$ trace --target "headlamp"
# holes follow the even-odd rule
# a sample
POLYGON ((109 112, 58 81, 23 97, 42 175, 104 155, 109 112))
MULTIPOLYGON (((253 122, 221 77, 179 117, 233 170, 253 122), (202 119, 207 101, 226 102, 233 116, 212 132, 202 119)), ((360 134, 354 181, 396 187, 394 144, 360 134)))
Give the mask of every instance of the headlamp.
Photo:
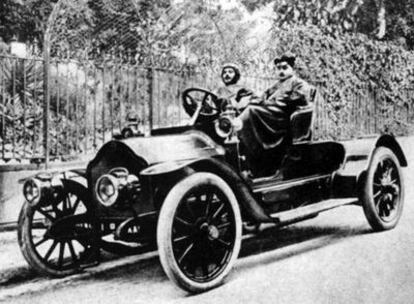
POLYGON ((227 138, 228 137, 232 134, 233 130, 233 127, 232 122, 230 118, 225 116, 223 116, 216 120, 215 124, 215 128, 217 135, 223 138, 227 138))
POLYGON ((23 185, 23 194, 26 200, 30 206, 34 207, 38 205, 44 201, 51 201, 49 196, 53 194, 54 189, 52 186, 52 175, 48 173, 41 173, 36 176, 25 181, 23 185))
POLYGON ((128 170, 124 168, 114 168, 107 174, 102 175, 96 182, 95 191, 95 196, 97 199, 103 206, 108 207, 115 205, 121 193, 127 195, 129 190, 139 190, 139 179, 135 175, 129 174, 128 170))
POLYGON ((114 177, 115 176, 109 174, 105 174, 99 178, 96 184, 96 190, 95 188, 96 197, 101 204, 107 207, 109 207, 113 205, 116 201, 118 197, 118 193, 119 183, 118 179, 114 177))
POLYGON ((23 188, 23 194, 26 200, 32 207, 37 205, 40 201, 41 195, 41 185, 40 181, 34 178, 31 178, 24 183, 23 188))

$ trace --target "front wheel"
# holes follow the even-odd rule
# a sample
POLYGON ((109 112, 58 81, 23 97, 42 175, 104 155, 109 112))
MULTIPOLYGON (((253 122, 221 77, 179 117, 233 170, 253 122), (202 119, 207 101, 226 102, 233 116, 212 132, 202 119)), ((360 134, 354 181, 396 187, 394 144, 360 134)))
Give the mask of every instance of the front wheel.
POLYGON ((398 159, 390 149, 383 147, 379 147, 375 150, 367 172, 362 191, 362 203, 365 215, 372 228, 376 231, 381 231, 394 228, 397 224, 402 214, 404 198, 404 186, 403 177, 398 159))
POLYGON ((160 260, 164 270, 169 278, 184 290, 194 293, 208 290, 222 284, 237 258, 240 248, 241 240, 242 224, 240 212, 236 197, 226 182, 216 175, 209 173, 196 173, 183 179, 170 190, 161 208, 157 229, 157 238, 160 260))
POLYGON ((18 243, 24 257, 30 266, 38 272, 50 276, 60 277, 72 274, 78 271, 87 264, 95 264, 99 249, 98 246, 96 227, 96 219, 93 214, 87 189, 78 183, 68 180, 63 180, 63 191, 52 201, 48 202, 47 206, 39 206, 33 207, 25 202, 20 213, 18 223, 18 243))

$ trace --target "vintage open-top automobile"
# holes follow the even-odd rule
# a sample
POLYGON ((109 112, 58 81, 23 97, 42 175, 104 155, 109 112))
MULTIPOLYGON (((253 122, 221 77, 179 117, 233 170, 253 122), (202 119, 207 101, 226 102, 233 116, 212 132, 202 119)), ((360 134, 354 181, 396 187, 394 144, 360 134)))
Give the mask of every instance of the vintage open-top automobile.
POLYGON ((183 106, 191 118, 187 126, 152 130, 151 136, 138 136, 110 141, 103 146, 86 168, 64 172, 44 173, 27 179, 22 188, 26 200, 19 217, 18 241, 22 252, 30 266, 42 273, 53 276, 64 276, 98 263, 101 249, 122 254, 136 254, 157 246, 162 266, 169 278, 182 288, 190 292, 201 292, 215 287, 222 283, 234 264, 239 252, 243 231, 253 231, 261 223, 271 223, 282 226, 317 216, 320 212, 350 204, 362 206, 369 224, 376 231, 391 229, 398 223, 403 209, 404 185, 401 168, 408 164, 401 148, 394 137, 388 135, 345 142, 312 141, 312 107, 300 109, 291 116, 289 146, 280 164, 266 163, 273 173, 263 176, 252 176, 243 155, 233 122, 236 112, 229 106, 221 106, 213 93, 199 89, 187 89, 183 94, 183 106))

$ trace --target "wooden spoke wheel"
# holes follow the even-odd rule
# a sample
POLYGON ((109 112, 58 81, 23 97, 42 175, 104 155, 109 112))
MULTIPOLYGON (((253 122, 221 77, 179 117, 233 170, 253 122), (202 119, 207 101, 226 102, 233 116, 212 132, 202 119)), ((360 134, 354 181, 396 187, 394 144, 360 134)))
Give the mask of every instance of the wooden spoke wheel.
POLYGON ((97 256, 99 251, 97 239, 98 235, 96 232, 96 222, 90 209, 90 201, 87 189, 78 183, 65 179, 63 189, 56 197, 54 202, 50 202, 47 206, 40 206, 32 207, 26 202, 23 206, 19 215, 18 228, 18 240, 20 248, 25 258, 30 266, 40 273, 59 277, 71 274, 81 269, 83 265, 90 264, 97 256))
POLYGON ((242 225, 239 207, 236 199, 230 187, 219 177, 210 173, 195 173, 181 181, 171 189, 161 208, 157 230, 157 241, 161 263, 169 278, 186 291, 193 292, 200 292, 216 287, 222 283, 234 264, 240 249, 242 225))
POLYGON ((367 173, 362 195, 362 201, 365 214, 368 221, 373 229, 378 231, 392 229, 397 225, 402 213, 404 198, 404 188, 403 177, 398 160, 392 151, 384 147, 380 147, 375 150, 369 167, 367 173))

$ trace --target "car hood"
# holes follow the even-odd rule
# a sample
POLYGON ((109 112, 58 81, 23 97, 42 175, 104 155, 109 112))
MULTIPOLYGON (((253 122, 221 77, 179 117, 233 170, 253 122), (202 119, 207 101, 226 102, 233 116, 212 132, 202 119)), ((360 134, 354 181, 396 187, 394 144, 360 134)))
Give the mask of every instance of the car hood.
POLYGON ((133 162, 133 158, 138 159, 147 166, 157 163, 182 160, 188 160, 198 158, 206 158, 225 154, 224 148, 213 141, 210 137, 199 131, 192 130, 181 134, 153 136, 149 137, 138 137, 111 141, 103 145, 89 165, 89 168, 102 159, 106 159, 112 163, 111 159, 119 159, 126 163, 133 162))
POLYGON ((203 133, 198 131, 190 131, 183 134, 175 135, 169 135, 135 138, 131 138, 116 142, 119 145, 125 145, 137 155, 141 157, 146 161, 148 165, 161 162, 192 159, 203 157, 211 157, 217 155, 224 155, 225 153, 224 149, 203 133))

